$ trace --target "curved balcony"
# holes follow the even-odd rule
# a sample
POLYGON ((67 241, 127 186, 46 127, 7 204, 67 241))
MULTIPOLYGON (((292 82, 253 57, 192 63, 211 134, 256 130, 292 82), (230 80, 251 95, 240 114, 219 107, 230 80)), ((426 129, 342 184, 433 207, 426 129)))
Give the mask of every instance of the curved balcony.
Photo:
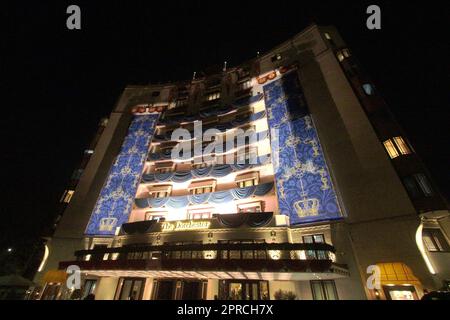
POLYGON ((180 183, 188 181, 192 179, 207 178, 209 177, 214 178, 222 178, 234 172, 250 169, 271 163, 270 154, 258 157, 255 164, 246 163, 238 164, 240 163, 232 164, 219 164, 202 168, 198 168, 190 170, 161 173, 150 173, 142 175, 141 183, 148 183, 171 182, 180 183))
POLYGON ((218 205, 230 202, 234 200, 239 200, 249 198, 254 196, 259 197, 263 196, 269 193, 273 190, 274 184, 273 182, 242 188, 238 188, 215 192, 201 194, 182 196, 177 196, 162 198, 145 198, 135 199, 135 204, 139 209, 154 208, 159 208, 164 207, 174 209, 179 209, 184 208, 190 205, 196 205, 208 203, 218 205))
MULTIPOLYGON (((195 115, 189 115, 179 114, 171 110, 171 112, 166 114, 165 118, 160 120, 159 123, 167 125, 170 124, 178 124, 183 121, 184 122, 191 122, 196 120, 203 119, 213 116, 222 115, 230 112, 235 111, 241 108, 246 107, 251 104, 259 101, 263 99, 263 94, 258 94, 254 96, 246 96, 241 98, 237 98, 231 106, 223 106, 218 108, 212 107, 207 108, 201 111, 195 115), (171 117, 170 113, 174 113, 175 115, 171 117)), ((185 109, 180 108, 180 112, 185 109)))
MULTIPOLYGON (((319 273, 336 278, 348 276, 347 266, 334 264, 329 255, 335 252, 334 246, 324 243, 318 243, 312 244, 302 243, 210 243, 208 244, 159 245, 140 245, 111 248, 101 248, 89 250, 82 250, 75 252, 76 261, 70 261, 60 262, 59 268, 63 269, 71 265, 77 265, 85 272, 91 271, 111 272, 111 275, 117 275, 128 270, 132 271, 167 272, 166 276, 172 272, 193 272, 197 276, 215 278, 250 278, 254 277, 265 278, 280 274, 286 275, 292 279, 309 277, 315 273, 319 273), (83 261, 87 256, 104 257, 106 253, 109 257, 118 256, 118 260, 102 260, 98 259, 87 261, 83 261), (300 251, 317 252, 316 259, 301 259, 300 251), (213 272, 207 275, 203 272, 213 272)), ((146 276, 143 272, 140 276, 146 276)))
MULTIPOLYGON (((147 160, 149 161, 170 160, 172 157, 172 149, 167 149, 162 152, 158 152, 150 153, 147 160)), ((269 137, 269 130, 266 130, 261 132, 255 133, 256 139, 255 143, 261 142, 269 137)), ((230 151, 228 150, 227 152, 227 144, 225 141, 220 148, 225 152, 215 154, 224 154, 230 151)), ((202 155, 204 156, 213 154, 213 152, 212 152, 208 154, 203 154, 203 151, 211 145, 207 144, 201 147, 202 155)), ((192 156, 188 158, 179 159, 185 161, 195 158, 192 156)), ((243 135, 245 140, 245 137, 249 137, 252 135, 243 135)), ((245 147, 249 145, 247 142, 246 145, 241 147, 245 147)), ((194 151, 194 148, 191 147, 191 151, 194 151)), ((211 144, 213 143, 212 141, 211 144)))
MULTIPOLYGON (((226 131, 245 125, 264 118, 266 114, 265 110, 257 113, 246 115, 247 116, 237 117, 232 121, 225 123, 219 123, 212 125, 205 126, 203 129, 204 131, 210 129, 216 129, 223 133, 226 133, 226 131)), ((165 141, 172 141, 172 133, 175 129, 166 132, 166 133, 154 136, 154 141, 160 142, 165 141)), ((192 134, 195 131, 192 129, 186 129, 192 134)), ((185 129, 180 127, 176 129, 185 129)))

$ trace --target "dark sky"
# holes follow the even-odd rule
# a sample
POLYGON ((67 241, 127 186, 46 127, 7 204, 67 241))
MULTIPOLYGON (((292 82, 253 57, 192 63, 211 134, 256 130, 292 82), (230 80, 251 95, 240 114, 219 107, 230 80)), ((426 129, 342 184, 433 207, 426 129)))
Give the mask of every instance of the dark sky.
POLYGON ((57 203, 74 169, 78 166, 83 152, 96 130, 99 119, 109 114, 125 85, 191 78, 192 73, 227 60, 231 66, 254 56, 257 51, 263 52, 294 35, 314 21, 319 24, 334 24, 373 79, 444 193, 450 195, 449 170, 449 84, 448 15, 443 2, 385 1, 253 1, 181 1, 157 6, 156 1, 74 1, 43 1, 2 3, 1 17, 2 31, 0 68, 2 96, 1 134, 2 138, 1 199, 1 240, 27 237, 40 232, 56 213, 57 203), (380 4, 382 11, 382 30, 370 31, 365 26, 367 4, 380 4), (71 4, 80 5, 82 12, 82 31, 69 31, 66 27, 66 7, 71 4))

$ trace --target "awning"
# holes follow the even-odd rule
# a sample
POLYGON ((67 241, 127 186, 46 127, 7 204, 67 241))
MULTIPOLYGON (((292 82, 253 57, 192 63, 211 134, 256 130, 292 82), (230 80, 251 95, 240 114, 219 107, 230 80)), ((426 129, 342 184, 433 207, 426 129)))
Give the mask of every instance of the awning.
POLYGON ((42 281, 44 282, 42 283, 63 283, 66 281, 67 277, 67 273, 63 270, 49 270, 44 276, 42 281))
POLYGON ((408 284, 413 285, 421 285, 419 279, 414 275, 412 271, 407 265, 403 263, 398 262, 396 263, 381 263, 377 264, 381 272, 380 277, 380 281, 382 285, 404 285, 408 284))

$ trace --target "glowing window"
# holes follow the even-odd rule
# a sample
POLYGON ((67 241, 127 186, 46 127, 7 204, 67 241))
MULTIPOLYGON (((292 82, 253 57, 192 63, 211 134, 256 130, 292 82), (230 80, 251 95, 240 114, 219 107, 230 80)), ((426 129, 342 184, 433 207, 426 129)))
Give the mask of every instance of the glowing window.
POLYGON ((194 220, 203 219, 210 219, 211 217, 211 213, 213 210, 213 208, 203 208, 199 209, 194 209, 188 210, 188 214, 189 218, 194 220))
POLYGON ((207 101, 211 101, 218 100, 220 98, 221 94, 220 92, 213 92, 215 93, 211 93, 207 95, 206 99, 207 101))
POLYGON ((370 83, 366 83, 362 85, 362 87, 365 93, 370 96, 374 94, 374 88, 370 83))
POLYGON ((396 148, 395 147, 393 142, 390 139, 383 142, 385 148, 389 155, 391 159, 393 159, 399 156, 399 154, 396 148))
POLYGON ((410 149, 402 137, 398 136, 399 137, 394 137, 393 139, 397 148, 400 152, 402 155, 406 155, 411 153, 411 151, 410 149))
POLYGON ((61 199, 61 202, 67 203, 71 203, 70 202, 72 198, 74 193, 74 190, 66 190, 63 195, 61 199))
POLYGON ((263 212, 263 205, 261 201, 256 201, 258 202, 254 202, 241 204, 238 205, 238 212, 241 213, 258 213, 263 212))
POLYGON ((327 40, 331 40, 332 39, 329 33, 324 33, 324 35, 327 40))

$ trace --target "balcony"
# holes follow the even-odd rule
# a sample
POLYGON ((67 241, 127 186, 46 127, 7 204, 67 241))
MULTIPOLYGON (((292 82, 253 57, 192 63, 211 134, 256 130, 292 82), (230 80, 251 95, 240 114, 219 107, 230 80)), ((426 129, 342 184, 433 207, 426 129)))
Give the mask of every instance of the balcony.
POLYGON ((333 263, 330 254, 335 251, 331 245, 324 243, 307 244, 306 243, 210 243, 208 244, 161 245, 158 246, 144 245, 125 246, 116 248, 101 248, 90 250, 82 250, 75 253, 77 261, 60 262, 59 268, 64 269, 71 265, 78 265, 84 273, 100 275, 127 275, 137 273, 143 276, 180 276, 180 273, 186 276, 203 278, 262 279, 299 280, 312 279, 314 274, 321 274, 323 278, 339 278, 349 276, 346 266, 333 263), (104 257, 107 253, 109 257, 116 256, 116 260, 110 259, 106 260, 92 259, 88 261, 83 261, 87 255, 94 257, 104 257), (308 252, 308 258, 313 251, 316 258, 306 259, 302 252, 308 252))

